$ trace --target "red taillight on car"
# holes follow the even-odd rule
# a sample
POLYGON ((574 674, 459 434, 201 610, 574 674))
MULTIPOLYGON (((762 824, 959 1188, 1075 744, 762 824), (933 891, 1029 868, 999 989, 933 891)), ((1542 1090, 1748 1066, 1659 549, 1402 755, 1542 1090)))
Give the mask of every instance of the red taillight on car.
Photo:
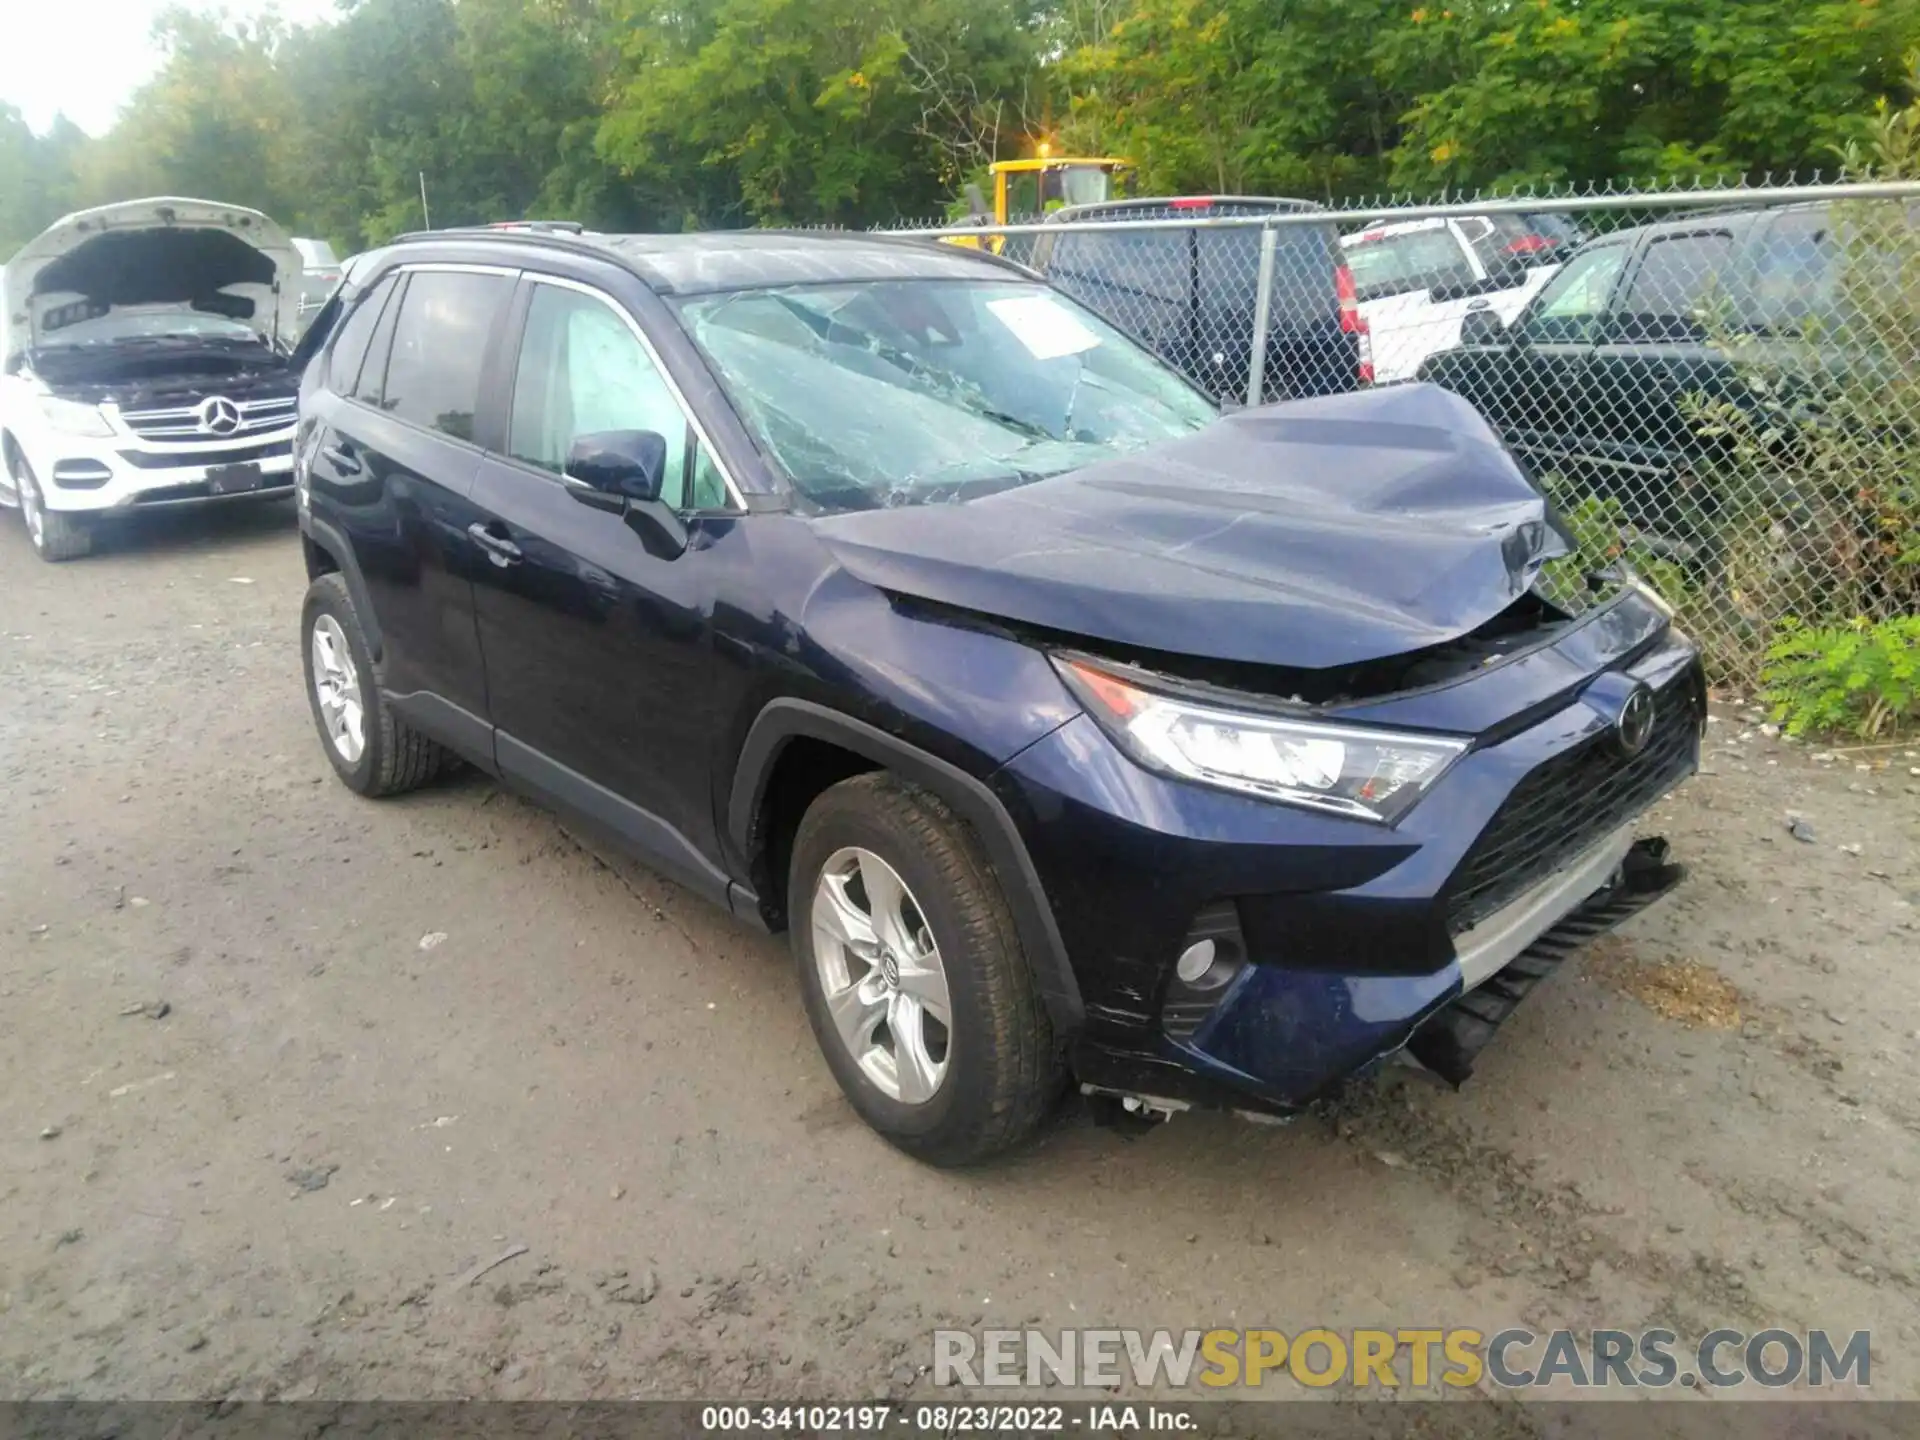
POLYGON ((1357 376, 1361 384, 1371 384, 1375 378, 1371 346, 1370 327, 1360 311, 1354 279, 1351 269, 1344 264, 1336 267, 1336 292, 1338 300, 1341 332, 1358 336, 1358 357, 1357 376))
POLYGON ((1211 197, 1181 197, 1172 199, 1168 203, 1168 208, 1175 210, 1206 210, 1211 208, 1212 202, 1211 197))
POLYGON ((1518 255, 1533 254, 1555 248, 1559 242, 1553 238, 1536 234, 1525 234, 1514 239, 1504 246, 1506 253, 1518 255))

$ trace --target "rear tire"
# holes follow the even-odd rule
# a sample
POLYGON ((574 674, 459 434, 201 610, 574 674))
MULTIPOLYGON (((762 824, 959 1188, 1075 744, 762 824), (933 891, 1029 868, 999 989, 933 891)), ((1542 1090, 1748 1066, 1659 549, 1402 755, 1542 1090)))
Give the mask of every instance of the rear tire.
POLYGON ((302 654, 309 702, 325 753, 342 781, 361 796, 380 797, 416 789, 445 769, 451 757, 443 747, 414 729, 394 713, 381 692, 382 669, 372 656, 345 581, 335 572, 315 578, 307 592, 302 615, 302 654))
MULTIPOLYGON (((901 1150, 936 1166, 960 1166, 994 1158, 1023 1144, 1036 1133, 1061 1094, 1065 1071, 1055 1035, 1000 884, 974 832, 938 797, 884 771, 859 775, 828 789, 810 806, 795 835, 788 889, 791 941, 807 1013, 827 1063, 852 1106, 875 1131, 901 1150), (914 1051, 923 1058, 936 1049, 939 1077, 930 1095, 905 1093, 885 1058, 847 1038, 848 1001, 870 987, 869 1018, 901 991, 921 993, 928 963, 943 974, 947 1021, 923 1032, 935 1041, 914 1051), (899 952, 854 962, 855 945, 841 941, 839 898, 855 897, 854 928, 858 929, 861 904, 877 916, 883 908, 856 877, 872 859, 881 862, 872 872, 898 881, 905 897, 891 906, 913 938, 877 950, 899 952), (844 983, 856 970, 866 978, 857 985, 844 983)), ((897 1013, 889 1008, 871 1031, 881 1049, 901 1044, 889 1031, 897 1013)), ((878 921, 869 934, 904 933, 878 921)))
POLYGON ((46 509, 37 480, 22 456, 16 460, 15 485, 19 505, 31 545, 38 556, 49 563, 59 563, 85 556, 91 551, 93 536, 89 522, 80 516, 46 509))

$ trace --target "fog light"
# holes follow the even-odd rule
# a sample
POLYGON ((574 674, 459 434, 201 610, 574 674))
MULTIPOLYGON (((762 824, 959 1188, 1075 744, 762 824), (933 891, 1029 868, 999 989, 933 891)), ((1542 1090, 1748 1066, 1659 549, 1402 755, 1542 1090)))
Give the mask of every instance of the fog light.
POLYGON ((1182 952, 1176 963, 1176 974, 1180 980, 1190 985, 1199 982, 1213 966, 1217 949, 1214 939, 1202 939, 1182 952))
POLYGON ((1182 1040, 1193 1036, 1222 999, 1248 959, 1235 902, 1225 898, 1208 903, 1197 912, 1176 958, 1173 977, 1168 982, 1161 1013, 1162 1026, 1169 1037, 1182 1040))

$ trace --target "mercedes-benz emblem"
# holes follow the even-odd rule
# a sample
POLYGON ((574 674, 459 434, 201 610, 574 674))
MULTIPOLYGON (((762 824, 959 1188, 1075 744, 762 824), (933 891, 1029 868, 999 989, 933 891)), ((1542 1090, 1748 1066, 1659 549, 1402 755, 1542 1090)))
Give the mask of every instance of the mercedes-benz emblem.
POLYGON ((1641 685, 1628 696, 1621 710, 1616 729, 1617 742, 1622 753, 1630 757, 1637 755, 1647 746, 1655 720, 1655 703, 1651 690, 1641 685))
POLYGON ((223 396, 214 396, 203 401, 197 411, 199 427, 205 433, 217 436, 233 435, 240 427, 242 419, 238 404, 223 396))

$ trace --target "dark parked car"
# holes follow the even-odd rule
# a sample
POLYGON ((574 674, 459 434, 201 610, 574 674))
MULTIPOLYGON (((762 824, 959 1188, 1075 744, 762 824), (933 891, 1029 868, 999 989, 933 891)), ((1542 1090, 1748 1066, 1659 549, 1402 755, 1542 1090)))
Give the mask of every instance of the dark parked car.
POLYGON ((1434 387, 1398 387, 1220 416, 1188 383, 1098 318, 993 255, 933 243, 838 235, 576 236, 452 231, 405 241, 362 261, 316 326, 297 442, 301 526, 310 576, 301 639, 313 712, 328 758, 349 787, 376 796, 422 784, 455 754, 546 802, 752 924, 791 932, 805 1006, 831 1069, 859 1114, 896 1145, 936 1163, 974 1161, 1029 1136, 1071 1080, 1107 1109, 1160 1116, 1197 1104, 1284 1115, 1360 1068, 1403 1049, 1457 1080, 1498 1021, 1567 948, 1643 905, 1678 877, 1633 821, 1695 766, 1705 693, 1695 650, 1643 589, 1619 584, 1572 613, 1534 584, 1558 544, 1542 500, 1468 406, 1434 387))
MULTIPOLYGON (((1199 196, 1124 201, 1064 208, 1047 216, 1063 233, 1009 237, 1007 252, 1147 346, 1218 400, 1240 402, 1248 399, 1262 241, 1257 227, 1115 228, 1110 222, 1161 220, 1194 221, 1238 217, 1327 213, 1313 202, 1280 198, 1199 196), (1075 229, 1098 221, 1104 229, 1075 229)), ((1267 401, 1345 392, 1373 379, 1369 338, 1331 214, 1325 222, 1278 225, 1262 394, 1267 401)))
POLYGON ((1757 391, 1711 332, 1751 337, 1746 360, 1804 367, 1813 353, 1804 337, 1811 316, 1833 317, 1836 251, 1826 205, 1687 216, 1614 232, 1582 246, 1508 326, 1488 310, 1466 316, 1460 347, 1429 356, 1417 373, 1468 398, 1533 468, 1620 498, 1639 523, 1684 540, 1690 521, 1715 509, 1711 487, 1704 483, 1724 445, 1692 413, 1697 402, 1776 403, 1779 397, 1757 391))

